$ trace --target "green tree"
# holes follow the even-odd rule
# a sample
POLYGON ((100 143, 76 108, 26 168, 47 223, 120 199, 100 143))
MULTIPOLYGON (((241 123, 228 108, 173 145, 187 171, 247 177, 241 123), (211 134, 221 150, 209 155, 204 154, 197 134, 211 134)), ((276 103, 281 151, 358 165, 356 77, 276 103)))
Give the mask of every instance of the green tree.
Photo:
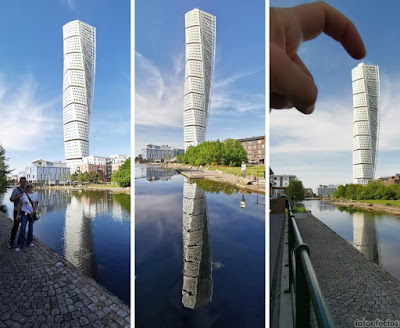
POLYGON ((296 201, 300 201, 304 200, 304 195, 305 193, 303 185, 301 181, 295 178, 296 179, 291 180, 286 190, 286 194, 288 198, 288 199, 292 199, 294 196, 294 198, 296 201))
POLYGON ((79 173, 74 172, 72 175, 71 172, 69 178, 71 183, 75 183, 73 182, 77 181, 79 175, 77 174, 79 173))
POLYGON ((246 152, 242 146, 241 143, 233 139, 227 139, 222 142, 218 140, 214 141, 206 141, 195 147, 191 146, 189 147, 183 157, 183 161, 187 164, 198 165, 211 165, 212 163, 216 163, 220 165, 240 166, 242 161, 247 161, 247 156, 246 152))
POLYGON ((345 197, 346 189, 346 187, 342 185, 340 185, 337 189, 334 195, 335 198, 345 197))
POLYGON ((84 173, 79 174, 77 179, 80 184, 82 184, 88 182, 89 182, 89 174, 88 172, 84 172, 84 173))
POLYGON ((113 173, 111 177, 111 181, 114 182, 118 183, 120 187, 129 187, 131 182, 131 161, 129 157, 121 166, 117 171, 113 173))
POLYGON ((135 163, 142 163, 144 161, 141 154, 140 154, 136 157, 135 158, 135 163))
POLYGON ((7 174, 11 173, 11 170, 9 170, 9 167, 7 163, 8 159, 6 157, 6 152, 2 145, 0 143, 0 191, 2 192, 6 190, 7 186, 7 174))
POLYGON ((88 178, 89 182, 92 183, 98 183, 99 178, 99 174, 96 172, 93 171, 89 173, 88 178))

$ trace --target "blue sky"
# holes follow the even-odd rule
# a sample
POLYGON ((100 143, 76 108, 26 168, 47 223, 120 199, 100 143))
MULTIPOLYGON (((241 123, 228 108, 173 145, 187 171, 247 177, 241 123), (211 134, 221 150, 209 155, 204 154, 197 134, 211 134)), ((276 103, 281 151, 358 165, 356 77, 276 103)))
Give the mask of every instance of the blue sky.
MULTIPOLYGON (((315 190, 319 184, 341 184, 352 183, 352 97, 351 70, 361 62, 353 59, 345 51, 340 44, 323 34, 318 38, 304 43, 297 52, 313 75, 318 87, 318 98, 314 113, 307 116, 294 109, 286 110, 272 110, 269 116, 270 132, 270 165, 275 174, 293 174, 303 181, 304 187, 311 187, 315 190)), ((367 53, 363 63, 378 65, 380 72, 381 103, 380 136, 376 172, 376 177, 391 176, 400 171, 400 131, 398 124, 400 101, 400 68, 398 55, 400 44, 399 40, 400 22, 398 15, 400 3, 394 0, 382 2, 378 1, 366 1, 362 2, 341 0, 335 1, 326 1, 338 9, 353 21, 364 41, 367 53)), ((288 7, 308 1, 271 0, 271 6, 288 7)))
POLYGON ((90 135, 90 155, 107 156, 114 154, 130 154, 130 0, 113 1, 97 0, 86 1, 70 0, 44 0, 40 1, 4 1, 0 6, 0 141, 6 150, 10 167, 15 169, 14 174, 23 169, 32 161, 39 158, 50 160, 65 161, 62 122, 62 98, 63 54, 62 26, 70 21, 78 19, 96 27, 97 40, 96 76, 90 135))
POLYGON ((185 52, 185 35, 184 16, 187 11, 198 8, 216 16, 216 57, 212 101, 206 136, 207 140, 251 137, 265 134, 265 2, 261 0, 252 1, 251 4, 242 1, 182 0, 173 1, 155 0, 135 0, 135 146, 134 155, 138 155, 146 144, 150 143, 158 145, 166 144, 183 149, 183 95, 185 52))

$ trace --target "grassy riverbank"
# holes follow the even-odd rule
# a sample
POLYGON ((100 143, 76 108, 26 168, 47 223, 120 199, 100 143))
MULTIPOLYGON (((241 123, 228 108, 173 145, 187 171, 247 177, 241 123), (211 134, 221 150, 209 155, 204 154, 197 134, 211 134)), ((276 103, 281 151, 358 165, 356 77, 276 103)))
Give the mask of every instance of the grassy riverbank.
POLYGON ((50 186, 38 187, 41 189, 47 189, 66 190, 108 190, 117 193, 126 193, 130 194, 130 187, 124 188, 119 187, 117 184, 90 184, 86 185, 83 185, 69 186, 50 186))
MULTIPOLYGON (((219 166, 211 166, 210 165, 209 170, 219 170, 224 172, 225 173, 240 177, 242 176, 241 169, 240 167, 219 166)), ((266 167, 261 165, 259 166, 247 166, 246 171, 246 177, 247 177, 252 174, 259 177, 264 177, 265 168, 266 167)))
POLYGON ((331 203, 335 205, 340 206, 351 208, 357 208, 369 211, 375 211, 393 214, 400 215, 400 200, 359 200, 355 201, 347 200, 332 200, 331 203))
POLYGON ((399 207, 400 209, 400 200, 359 200, 356 202, 360 203, 377 204, 379 204, 388 206, 392 206, 399 207))

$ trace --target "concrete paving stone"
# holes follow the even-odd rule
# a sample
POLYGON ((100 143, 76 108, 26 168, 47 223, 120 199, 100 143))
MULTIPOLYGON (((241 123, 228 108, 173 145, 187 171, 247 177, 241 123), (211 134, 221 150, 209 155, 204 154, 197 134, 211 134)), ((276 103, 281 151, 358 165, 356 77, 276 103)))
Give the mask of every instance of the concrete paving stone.
POLYGON ((0 320, 5 322, 6 321, 11 317, 11 314, 7 312, 8 313, 4 313, 0 318, 0 320))
POLYGON ((119 316, 124 318, 125 316, 126 318, 127 313, 123 310, 122 309, 117 312, 117 313, 119 316))
POLYGON ((114 312, 119 310, 118 306, 114 303, 115 304, 111 304, 110 307, 111 310, 114 311, 114 312))
POLYGON ((87 314, 87 318, 88 318, 90 322, 93 322, 97 320, 98 318, 96 314, 92 312, 87 314))
POLYGON ((63 315, 61 314, 57 314, 54 319, 54 322, 59 323, 61 323, 63 320, 63 315))
POLYGON ((12 320, 8 319, 9 320, 5 321, 5 324, 9 327, 11 327, 12 326, 14 322, 12 320))
POLYGON ((65 298, 65 303, 67 306, 73 304, 73 303, 72 299, 67 298, 66 300, 65 298))
POLYGON ((94 312, 98 310, 98 307, 94 304, 89 304, 88 307, 92 312, 94 312))
POLYGON ((83 325, 88 325, 90 322, 88 318, 84 316, 83 316, 79 318, 79 321, 80 325, 85 326, 83 325))
POLYGON ((69 312, 72 312, 76 310, 76 307, 72 304, 67 306, 69 312))

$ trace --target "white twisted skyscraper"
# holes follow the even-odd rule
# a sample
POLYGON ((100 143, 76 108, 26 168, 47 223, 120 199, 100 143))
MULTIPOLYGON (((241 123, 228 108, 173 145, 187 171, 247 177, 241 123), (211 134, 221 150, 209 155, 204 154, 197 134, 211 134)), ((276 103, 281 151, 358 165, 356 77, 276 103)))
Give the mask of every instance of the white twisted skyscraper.
POLYGON ((361 63, 356 67, 352 71, 353 107, 353 183, 365 185, 374 178, 379 138, 379 99, 380 95, 379 72, 378 66, 372 65, 367 65, 361 63))
POLYGON ((96 28, 78 20, 76 20, 63 25, 64 65, 63 74, 63 117, 65 156, 67 164, 71 169, 71 173, 75 171, 78 165, 82 164, 82 158, 89 156, 89 140, 90 120, 94 89, 95 73, 96 51, 96 28))
POLYGON ((215 59, 216 35, 216 17, 198 9, 195 9, 185 14, 185 31, 186 47, 184 97, 184 142, 185 150, 190 146, 196 146, 205 140, 206 129, 211 100, 212 83, 215 59))

